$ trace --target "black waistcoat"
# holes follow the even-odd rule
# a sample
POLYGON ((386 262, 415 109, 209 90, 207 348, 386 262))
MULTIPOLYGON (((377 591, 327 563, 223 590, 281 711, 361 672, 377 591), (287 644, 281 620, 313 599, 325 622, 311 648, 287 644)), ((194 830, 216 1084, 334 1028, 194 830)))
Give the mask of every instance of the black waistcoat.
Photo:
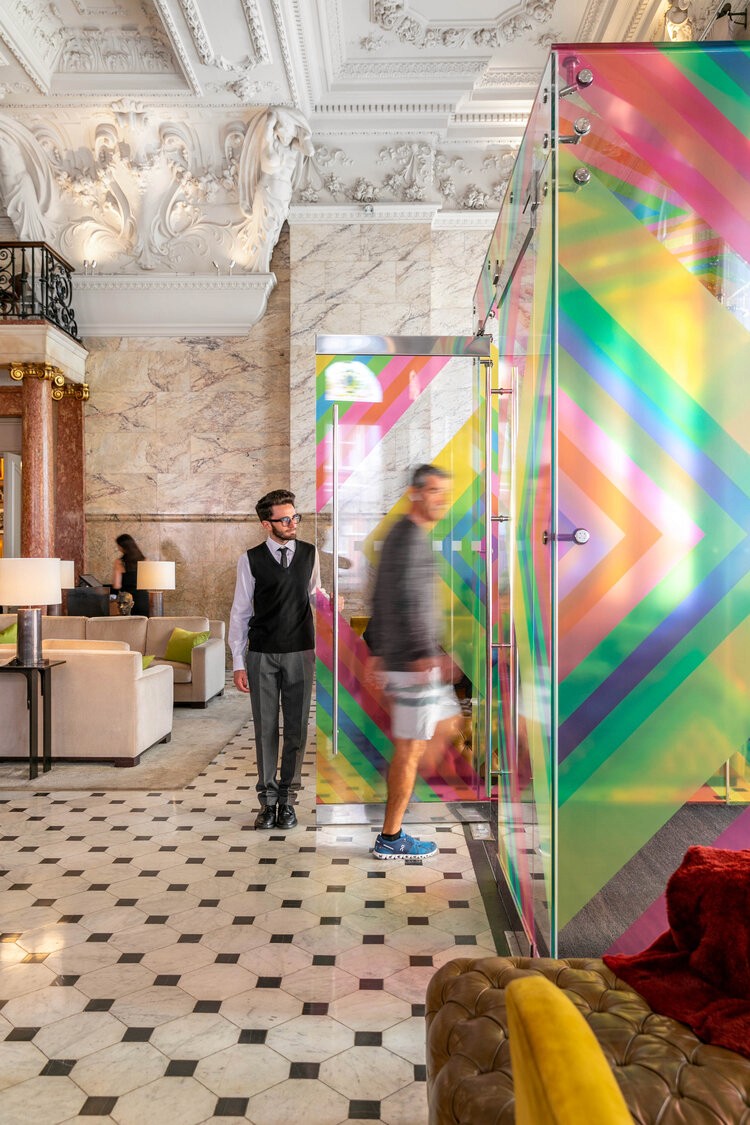
POLYGON ((314 625, 309 592, 309 587, 315 559, 315 547, 311 544, 298 540, 288 568, 284 568, 277 562, 265 542, 247 551, 250 569, 255 581, 253 601, 254 612, 249 622, 248 634, 250 651, 284 653, 314 649, 314 625))

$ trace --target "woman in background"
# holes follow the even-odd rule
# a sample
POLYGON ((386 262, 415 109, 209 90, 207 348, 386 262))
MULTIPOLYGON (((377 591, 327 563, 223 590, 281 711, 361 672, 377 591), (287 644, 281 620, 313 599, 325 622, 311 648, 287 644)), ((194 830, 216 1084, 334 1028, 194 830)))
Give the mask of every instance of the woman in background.
POLYGON ((146 558, 131 535, 124 533, 116 537, 116 544, 121 556, 115 560, 111 587, 113 591, 130 593, 133 598, 133 605, 132 612, 137 615, 149 616, 149 599, 148 590, 137 590, 137 563, 146 558))

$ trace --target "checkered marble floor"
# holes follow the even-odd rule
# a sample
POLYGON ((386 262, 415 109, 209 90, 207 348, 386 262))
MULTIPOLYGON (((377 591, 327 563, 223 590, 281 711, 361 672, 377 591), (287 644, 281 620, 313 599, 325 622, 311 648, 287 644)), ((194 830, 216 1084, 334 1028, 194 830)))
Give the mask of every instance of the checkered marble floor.
POLYGON ((389 1125, 420 1125, 426 1121, 423 1014, 426 984, 437 966, 456 956, 493 955, 495 949, 461 825, 432 825, 416 833, 438 841, 439 855, 423 863, 380 863, 369 855, 376 829, 363 826, 316 826, 313 747, 308 752, 297 829, 259 833, 252 828, 256 807, 253 732, 248 723, 196 780, 182 791, 0 794, 0 1121, 7 1125, 110 1121, 125 1125, 191 1125, 213 1121, 277 1125, 303 1117, 306 1125, 378 1120, 389 1125))

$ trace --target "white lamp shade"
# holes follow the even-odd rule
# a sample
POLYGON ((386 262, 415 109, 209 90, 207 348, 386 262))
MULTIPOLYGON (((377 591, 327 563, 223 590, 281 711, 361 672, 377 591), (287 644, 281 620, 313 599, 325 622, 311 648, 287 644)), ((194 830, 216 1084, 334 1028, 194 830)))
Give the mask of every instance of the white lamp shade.
POLYGON ((61 601, 61 565, 59 559, 37 558, 0 558, 0 604, 24 607, 46 605, 58 605, 61 601))
POLYGON ((63 590, 72 589, 75 587, 75 564, 73 560, 61 560, 60 564, 61 576, 61 586, 63 590))
POLYGON ((144 560, 137 563, 137 588, 154 591, 175 590, 175 561, 144 560))

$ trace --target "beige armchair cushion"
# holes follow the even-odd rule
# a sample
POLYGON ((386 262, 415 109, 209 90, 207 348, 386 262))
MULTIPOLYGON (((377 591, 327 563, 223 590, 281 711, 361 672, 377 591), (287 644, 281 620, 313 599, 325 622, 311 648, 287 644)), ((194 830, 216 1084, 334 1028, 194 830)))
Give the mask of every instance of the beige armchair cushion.
POLYGON ((81 640, 85 639, 87 618, 82 616, 62 616, 42 615, 42 639, 74 639, 81 640))
POLYGON ((85 635, 86 639, 99 640, 112 640, 125 641, 131 649, 142 654, 154 651, 146 646, 148 618, 141 616, 135 615, 85 619, 87 622, 85 635))

